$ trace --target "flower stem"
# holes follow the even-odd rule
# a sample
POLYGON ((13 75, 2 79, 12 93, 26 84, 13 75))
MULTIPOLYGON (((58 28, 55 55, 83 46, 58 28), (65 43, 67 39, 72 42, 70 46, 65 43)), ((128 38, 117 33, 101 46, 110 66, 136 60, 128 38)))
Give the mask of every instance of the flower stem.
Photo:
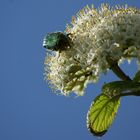
POLYGON ((140 96, 140 91, 136 91, 138 92, 130 92, 122 93, 113 97, 117 98, 116 97, 131 96, 140 96))
POLYGON ((112 59, 108 58, 107 59, 107 60, 110 66, 110 69, 121 79, 125 81, 132 81, 129 76, 126 75, 118 65, 118 63, 113 61, 112 59))

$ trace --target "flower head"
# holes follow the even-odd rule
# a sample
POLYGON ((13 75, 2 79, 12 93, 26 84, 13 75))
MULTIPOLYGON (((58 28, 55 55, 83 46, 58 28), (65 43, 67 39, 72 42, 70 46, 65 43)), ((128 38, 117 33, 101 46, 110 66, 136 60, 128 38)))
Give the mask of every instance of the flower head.
POLYGON ((72 92, 74 92, 78 95, 83 95, 86 85, 90 82, 95 82, 99 79, 100 73, 105 73, 110 67, 109 62, 108 64, 107 58, 111 58, 115 62, 119 62, 125 59, 129 59, 134 57, 138 58, 139 63, 140 61, 140 10, 134 8, 130 8, 125 5, 124 7, 117 6, 113 8, 106 4, 102 4, 100 8, 96 10, 93 6, 90 8, 88 6, 78 12, 76 16, 72 18, 71 24, 66 26, 65 34, 67 34, 71 41, 68 47, 63 47, 67 49, 61 51, 47 52, 45 63, 46 72, 45 73, 46 76, 50 81, 51 86, 56 90, 61 92, 63 95, 67 95, 72 92))

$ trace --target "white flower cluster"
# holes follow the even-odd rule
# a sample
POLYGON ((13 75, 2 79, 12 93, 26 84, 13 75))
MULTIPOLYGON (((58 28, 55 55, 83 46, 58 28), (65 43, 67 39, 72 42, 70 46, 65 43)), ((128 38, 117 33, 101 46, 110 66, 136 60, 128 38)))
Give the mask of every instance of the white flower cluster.
POLYGON ((74 92, 78 95, 83 95, 86 85, 90 82, 97 82, 98 78, 99 78, 100 74, 106 72, 110 67, 108 63, 107 58, 111 58, 115 62, 119 62, 125 59, 137 58, 140 63, 140 10, 133 8, 125 6, 121 7, 117 6, 113 8, 106 4, 102 4, 99 9, 96 9, 92 6, 90 9, 88 6, 83 9, 77 13, 76 17, 73 17, 71 24, 66 27, 65 33, 68 34, 71 39, 73 44, 70 48, 66 50, 61 52, 47 53, 45 64, 46 71, 45 74, 46 78, 49 79, 51 86, 57 91, 61 91, 62 95, 67 95, 72 92, 74 92))

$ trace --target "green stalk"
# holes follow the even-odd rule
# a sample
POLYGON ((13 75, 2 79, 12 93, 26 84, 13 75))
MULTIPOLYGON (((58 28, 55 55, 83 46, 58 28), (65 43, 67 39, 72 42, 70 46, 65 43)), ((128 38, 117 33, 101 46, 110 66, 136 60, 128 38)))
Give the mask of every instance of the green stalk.
POLYGON ((129 76, 126 75, 118 65, 118 63, 113 61, 113 60, 108 57, 107 59, 109 66, 110 64, 110 69, 121 79, 124 81, 132 81, 129 76))
POLYGON ((138 92, 128 92, 119 94, 113 97, 115 97, 115 98, 119 97, 130 96, 140 96, 140 91, 136 91, 138 92))

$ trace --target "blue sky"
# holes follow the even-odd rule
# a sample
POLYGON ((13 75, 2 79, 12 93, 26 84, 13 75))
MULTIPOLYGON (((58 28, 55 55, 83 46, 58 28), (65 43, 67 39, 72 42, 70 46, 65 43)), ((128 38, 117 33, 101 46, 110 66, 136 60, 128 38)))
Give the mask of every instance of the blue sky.
MULTIPOLYGON (((106 2, 112 5, 119 4, 126 4, 140 8, 140 4, 138 0, 120 0, 116 1, 110 0, 106 1, 100 0, 68 0, 70 1, 62 0, 0 0, 0 65, 1 63, 0 75, 0 140, 79 140, 93 140, 98 138, 92 136, 88 131, 86 127, 86 117, 87 111, 93 99, 100 93, 100 89, 103 83, 119 79, 110 72, 106 76, 102 76, 98 83, 89 85, 86 90, 86 94, 82 97, 77 98, 71 97, 58 96, 53 93, 47 84, 43 79, 44 67, 45 50, 42 46, 42 41, 46 33, 56 31, 63 31, 67 23, 70 23, 71 17, 84 6, 94 4, 97 8, 101 3, 106 2)), ((102 138, 105 140, 125 140, 139 139, 140 135, 139 131, 140 129, 140 124, 139 120, 140 116, 140 112, 137 107, 140 106, 140 99, 137 97, 124 97, 122 100, 116 119, 106 135, 102 138)), ((122 67, 126 73, 132 76, 137 69, 135 62, 133 62, 129 66, 126 62, 122 67)))

